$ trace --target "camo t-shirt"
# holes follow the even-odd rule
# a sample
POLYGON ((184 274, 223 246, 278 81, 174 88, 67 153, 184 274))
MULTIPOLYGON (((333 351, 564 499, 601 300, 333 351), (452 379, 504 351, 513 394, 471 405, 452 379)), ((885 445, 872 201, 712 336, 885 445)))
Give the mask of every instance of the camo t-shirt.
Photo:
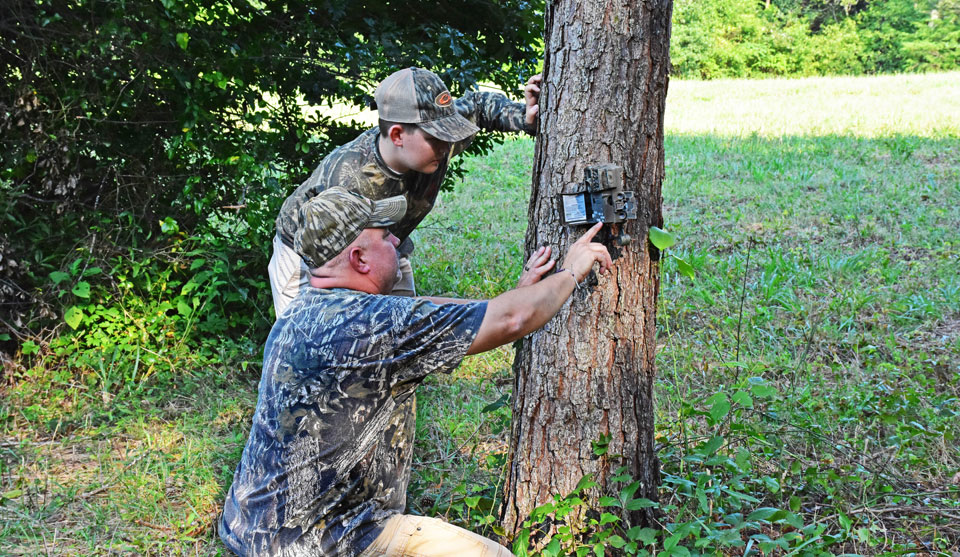
MULTIPOLYGON (((461 153, 472 141, 472 137, 452 145, 446 160, 432 174, 424 174, 413 171, 405 174, 399 174, 390 169, 383 160, 377 148, 379 129, 371 128, 352 141, 337 148, 324 159, 308 179, 297 188, 284 202, 276 222, 278 235, 283 243, 294 250, 294 238, 299 225, 299 213, 302 205, 328 187, 338 185, 372 199, 382 199, 397 195, 405 195, 407 202, 407 210, 404 218, 390 229, 400 240, 405 240, 433 207, 452 156, 461 153)), ((470 92, 453 102, 459 113, 482 129, 493 131, 534 131, 525 125, 525 104, 511 101, 502 94, 486 92, 470 92)))
POLYGON ((486 302, 438 305, 413 298, 372 295, 349 290, 305 288, 276 322, 266 342, 262 375, 251 431, 226 499, 219 534, 228 548, 240 555, 354 555, 362 551, 378 536, 386 519, 404 510, 411 465, 415 425, 415 389, 429 373, 452 371, 462 360, 477 333, 486 310, 486 302))

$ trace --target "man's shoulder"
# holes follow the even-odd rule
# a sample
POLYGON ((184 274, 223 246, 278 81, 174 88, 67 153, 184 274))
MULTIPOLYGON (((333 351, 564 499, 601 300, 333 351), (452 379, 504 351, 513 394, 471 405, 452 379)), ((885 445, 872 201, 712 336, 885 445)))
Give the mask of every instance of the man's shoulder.
POLYGON ((445 304, 439 305, 429 300, 404 296, 399 296, 372 294, 344 288, 327 289, 307 288, 302 290, 286 312, 285 317, 289 324, 300 328, 329 327, 332 322, 341 327, 367 322, 373 323, 377 329, 384 330, 411 326, 425 320, 432 321, 439 316, 449 313, 468 312, 481 309, 482 303, 464 304, 445 304))
POLYGON ((331 320, 342 321, 346 319, 375 318, 383 312, 409 311, 421 301, 406 297, 378 295, 345 288, 322 289, 314 288, 304 288, 291 305, 292 310, 284 313, 293 322, 321 322, 331 320))

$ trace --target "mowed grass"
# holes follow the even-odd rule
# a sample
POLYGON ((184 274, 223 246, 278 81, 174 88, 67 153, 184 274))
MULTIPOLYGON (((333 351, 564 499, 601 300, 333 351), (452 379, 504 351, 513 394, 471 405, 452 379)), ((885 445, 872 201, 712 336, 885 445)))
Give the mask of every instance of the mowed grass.
MULTIPOLYGON (((741 513, 762 506, 794 510, 809 524, 823 525, 806 548, 866 554, 957 552, 960 499, 960 277, 960 73, 930 75, 754 81, 672 82, 668 96, 664 219, 679 241, 672 251, 696 268, 694 280, 680 275, 673 259, 664 258, 658 325, 657 437, 663 462, 668 524, 705 520, 721 506, 733 507, 730 491, 745 495, 741 513), (701 459, 698 447, 717 435, 736 466, 701 459), (733 395, 761 383, 774 389, 752 392, 751 405, 733 395), (734 401, 722 420, 710 416, 724 397, 734 401)), ((44 369, 41 360, 18 384, 5 387, 0 413, 0 554, 216 554, 222 551, 213 526, 242 447, 256 398, 257 365, 241 366, 255 355, 224 352, 221 365, 182 362, 183 376, 157 393, 113 399, 92 391, 60 389, 72 380, 68 369, 44 369), (53 391, 82 394, 50 408, 43 403, 53 391)), ((503 476, 509 431, 512 351, 509 347, 468 359, 453 375, 430 378, 419 391, 415 472, 408 499, 411 511, 435 514, 487 533, 503 476)), ((465 179, 455 180, 416 234, 415 268, 420 293, 488 298, 514 285, 522 265, 534 141, 515 138, 482 157, 464 159, 465 179)))

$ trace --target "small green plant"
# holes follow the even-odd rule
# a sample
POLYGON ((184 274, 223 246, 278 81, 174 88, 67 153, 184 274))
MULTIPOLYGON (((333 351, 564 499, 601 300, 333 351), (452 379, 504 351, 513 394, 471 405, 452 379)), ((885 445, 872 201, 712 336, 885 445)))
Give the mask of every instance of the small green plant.
MULTIPOLYGON (((649 238, 652 244, 659 250, 664 251, 672 247, 676 244, 676 240, 674 236, 668 232, 656 226, 652 226, 649 230, 649 238)), ((686 260, 670 252, 670 255, 676 263, 681 274, 692 279, 695 277, 695 269, 686 260)))

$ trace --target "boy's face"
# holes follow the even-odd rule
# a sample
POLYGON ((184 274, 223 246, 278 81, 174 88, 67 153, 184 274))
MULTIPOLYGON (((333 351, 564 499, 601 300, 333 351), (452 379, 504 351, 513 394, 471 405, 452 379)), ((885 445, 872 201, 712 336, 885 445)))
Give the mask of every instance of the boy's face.
POLYGON ((421 128, 417 127, 411 131, 403 133, 403 151, 404 164, 408 169, 427 174, 435 172, 446 159, 450 150, 450 144, 426 133, 421 128))

